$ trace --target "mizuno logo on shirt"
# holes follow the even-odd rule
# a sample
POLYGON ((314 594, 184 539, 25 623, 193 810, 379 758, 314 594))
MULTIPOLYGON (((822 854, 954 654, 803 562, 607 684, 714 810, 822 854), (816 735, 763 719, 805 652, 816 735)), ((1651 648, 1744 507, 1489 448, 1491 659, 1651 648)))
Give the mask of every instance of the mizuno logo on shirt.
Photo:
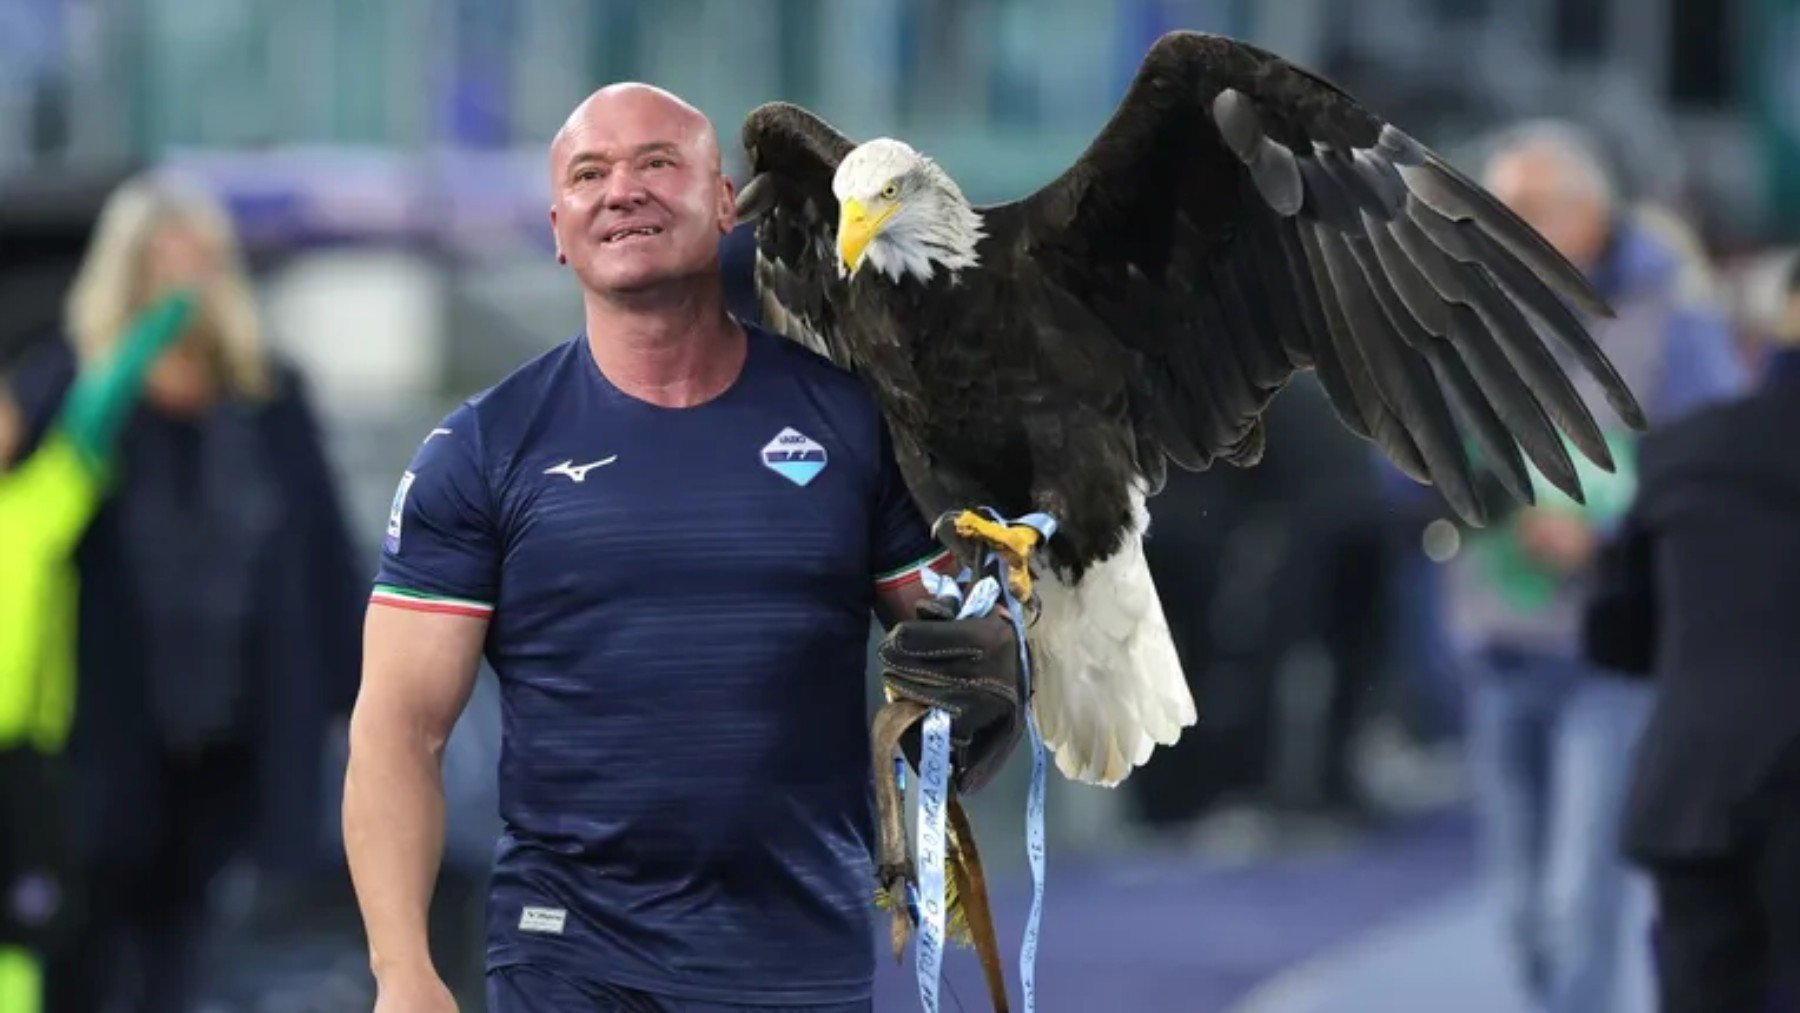
POLYGON ((519 926, 520 931, 563 935, 566 922, 566 909, 526 906, 522 910, 519 926))
POLYGON ((606 458, 577 466, 572 460, 567 460, 544 471, 544 475, 562 475, 567 477, 577 484, 584 482, 589 471, 612 463, 618 458, 616 454, 606 458))

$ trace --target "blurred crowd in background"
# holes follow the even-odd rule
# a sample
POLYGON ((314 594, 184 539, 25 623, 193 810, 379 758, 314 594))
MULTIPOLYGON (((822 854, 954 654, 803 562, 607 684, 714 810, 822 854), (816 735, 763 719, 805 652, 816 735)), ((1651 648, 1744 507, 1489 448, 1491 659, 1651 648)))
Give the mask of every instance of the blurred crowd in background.
MULTIPOLYGON (((67 1009, 367 1009, 369 978, 336 830, 345 716, 355 691, 359 621, 393 486, 417 439, 455 403, 580 327, 580 299, 550 247, 544 146, 567 110, 601 82, 640 78, 677 91, 713 118, 739 177, 736 125, 757 102, 784 97, 815 109, 853 136, 900 135, 943 163, 976 203, 1013 198, 1052 177, 1102 124, 1153 38, 1175 27, 1244 37, 1323 73, 1491 186, 1585 270, 1618 311, 1603 339, 1656 425, 1755 387, 1783 321, 1800 212, 1800 0, 593 0, 0 0, 0 462, 22 461, 42 442, 83 362, 116 344, 130 317, 161 291, 201 276, 241 280, 202 308, 200 349, 158 365, 119 441, 116 482, 79 546, 78 679, 65 803, 81 830, 66 858, 77 916, 40 973, 67 1009)), ((1616 830, 1655 685, 1596 675, 1579 647, 1586 567, 1631 497, 1632 455, 1582 512, 1509 514, 1484 533, 1459 527, 1436 492, 1411 484, 1339 423, 1322 391, 1304 375, 1275 401, 1262 465, 1172 476, 1153 508, 1150 560, 1195 693, 1201 723, 1115 793, 1061 786, 1050 798, 1051 854, 1130 857, 1152 851, 1245 861, 1284 851, 1349 846, 1421 811, 1473 810, 1484 863, 1508 900, 1492 940, 1547 1009, 1606 1010, 1618 968, 1585 954, 1642 938, 1616 830)), ((446 976, 479 1008, 481 884, 495 833, 499 695, 485 677, 446 755, 451 827, 434 918, 446 976)), ((1006 868, 1026 764, 1017 761, 974 809, 993 865, 1006 868)), ((723 250, 736 312, 755 320, 747 233, 723 250)), ((8 798, 0 852, 22 850, 34 809, 8 798)))

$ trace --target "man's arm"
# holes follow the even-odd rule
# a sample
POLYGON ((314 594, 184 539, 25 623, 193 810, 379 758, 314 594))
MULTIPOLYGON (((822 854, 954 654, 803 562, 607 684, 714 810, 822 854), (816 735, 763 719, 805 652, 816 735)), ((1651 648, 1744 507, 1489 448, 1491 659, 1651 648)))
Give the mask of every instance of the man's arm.
MULTIPOLYGON (((362 682, 350 724, 350 753, 343 804, 344 838, 350 870, 369 941, 372 969, 384 992, 402 991, 417 994, 441 985, 428 951, 427 912, 442 853, 445 817, 441 763, 445 745, 471 694, 488 623, 486 618, 397 608, 375 603, 368 609, 365 625, 362 682)), ((408 1003, 395 1008, 432 1008, 408 1003)))
POLYGON ((1657 611, 1653 536, 1636 509, 1627 515, 1616 536, 1600 548, 1596 568, 1594 589, 1583 616, 1583 653, 1590 662, 1618 672, 1645 676, 1651 674, 1655 665, 1656 619, 1657 611))
MULTIPOLYGON (((999 603, 987 616, 956 620, 953 604, 931 597, 920 574, 927 568, 953 577, 962 564, 948 553, 926 559, 905 571, 902 578, 891 578, 877 584, 876 611, 888 632, 877 650, 889 698, 906 698, 929 707, 942 707, 950 713, 954 775, 958 792, 972 795, 992 779, 1016 744, 1024 728, 1022 684, 1017 637, 1010 616, 999 603)), ((914 726, 900 741, 909 758, 917 763, 920 731, 914 726)))
POLYGON ((502 555, 477 415, 467 402, 447 416, 420 445, 399 482, 389 512, 379 565, 364 622, 362 679, 352 711, 344 803, 344 840, 378 985, 377 1013, 442 1013, 456 1007, 430 960, 426 928, 429 903, 443 850, 445 805, 441 762, 447 741, 469 698, 497 597, 502 555))
POLYGON ((1651 431, 1635 446, 1631 462, 1641 479, 1635 482, 1633 498, 1608 539, 1599 544, 1591 591, 1582 616, 1582 652, 1589 662, 1617 672, 1644 676, 1652 673, 1655 662, 1657 596, 1654 554, 1655 530, 1650 522, 1650 503, 1660 483, 1656 476, 1665 470, 1658 466, 1669 430, 1660 428, 1651 431))
POLYGON ((899 622, 913 618, 916 614, 916 605, 929 596, 919 572, 927 568, 948 576, 954 576, 961 568, 954 556, 946 551, 932 557, 922 560, 914 567, 891 578, 878 579, 876 583, 874 613, 884 629, 891 629, 899 622))

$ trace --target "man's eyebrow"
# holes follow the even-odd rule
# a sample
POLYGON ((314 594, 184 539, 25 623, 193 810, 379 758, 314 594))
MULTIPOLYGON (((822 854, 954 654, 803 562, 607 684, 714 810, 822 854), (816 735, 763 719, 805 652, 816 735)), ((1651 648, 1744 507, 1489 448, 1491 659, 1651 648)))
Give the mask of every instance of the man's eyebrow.
MULTIPOLYGON (((653 141, 641 144, 632 149, 632 155, 640 157, 646 154, 656 153, 661 154, 678 154, 681 146, 672 141, 653 141)), ((567 167, 571 169, 590 163, 615 161, 604 151, 588 150, 577 153, 568 160, 567 167)))

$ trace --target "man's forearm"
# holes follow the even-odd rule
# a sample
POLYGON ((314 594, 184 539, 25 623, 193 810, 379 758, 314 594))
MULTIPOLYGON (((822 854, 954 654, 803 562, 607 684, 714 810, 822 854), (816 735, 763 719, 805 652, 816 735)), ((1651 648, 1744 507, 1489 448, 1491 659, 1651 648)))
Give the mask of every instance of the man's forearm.
POLYGON ((371 966, 376 976, 431 970, 427 929, 427 912, 442 853, 445 811, 440 744, 429 741, 415 729, 405 729, 360 710, 352 720, 350 760, 346 777, 343 820, 348 862, 369 942, 371 966))

